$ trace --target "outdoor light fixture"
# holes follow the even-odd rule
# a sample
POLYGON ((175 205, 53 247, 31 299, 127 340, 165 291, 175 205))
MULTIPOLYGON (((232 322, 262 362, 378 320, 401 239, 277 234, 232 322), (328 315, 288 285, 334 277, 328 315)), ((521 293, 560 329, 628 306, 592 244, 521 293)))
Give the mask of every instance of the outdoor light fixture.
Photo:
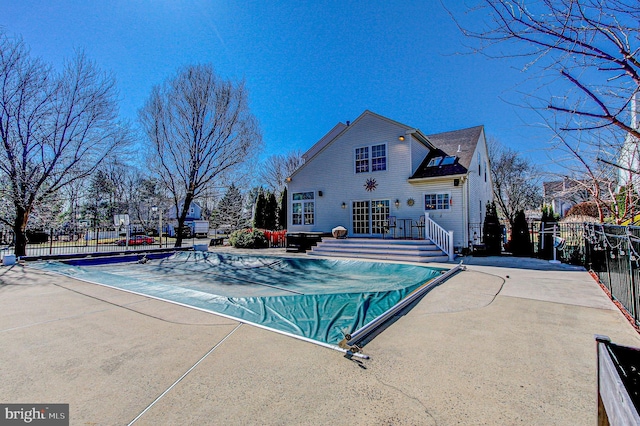
POLYGON ((397 138, 401 141, 404 141, 405 139, 405 137, 401 135, 402 136, 400 136, 397 138))
POLYGON ((341 205, 342 210, 343 209, 346 209, 346 204, 344 201, 341 205))
POLYGON ((288 177, 284 180, 288 183, 292 181, 292 178, 290 177, 288 177))
POLYGON ((399 208, 400 202, 397 198, 395 201, 395 204, 396 208, 399 208))

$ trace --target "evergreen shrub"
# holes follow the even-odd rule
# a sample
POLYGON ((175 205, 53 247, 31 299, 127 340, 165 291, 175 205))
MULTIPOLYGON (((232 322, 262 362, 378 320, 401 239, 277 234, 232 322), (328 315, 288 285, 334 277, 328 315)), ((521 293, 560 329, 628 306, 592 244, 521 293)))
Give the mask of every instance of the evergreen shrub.
POLYGON ((268 247, 268 242, 263 232, 257 229, 250 229, 243 229, 235 231, 229 236, 229 241, 232 246, 236 248, 249 248, 253 249, 264 248, 268 247))
POLYGON ((511 253, 515 256, 527 257, 532 255, 532 250, 530 234, 524 211, 520 210, 516 214, 513 225, 509 247, 511 253))
POLYGON ((500 255, 502 250, 502 229, 499 220, 494 202, 487 203, 485 219, 483 225, 483 240, 487 255, 500 255))

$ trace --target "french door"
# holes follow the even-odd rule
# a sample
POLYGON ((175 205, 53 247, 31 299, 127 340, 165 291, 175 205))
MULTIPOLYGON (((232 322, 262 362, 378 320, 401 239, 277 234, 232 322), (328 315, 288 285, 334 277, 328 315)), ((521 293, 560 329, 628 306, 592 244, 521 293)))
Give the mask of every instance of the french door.
POLYGON ((352 226, 353 234, 362 235, 370 235, 383 234, 385 230, 384 228, 389 216, 389 200, 365 200, 361 201, 352 201, 352 226))

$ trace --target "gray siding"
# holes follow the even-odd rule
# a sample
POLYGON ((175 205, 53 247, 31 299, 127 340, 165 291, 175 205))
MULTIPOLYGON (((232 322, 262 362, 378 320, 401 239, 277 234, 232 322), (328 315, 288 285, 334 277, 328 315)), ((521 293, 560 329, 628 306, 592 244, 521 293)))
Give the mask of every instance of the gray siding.
POLYGON ((472 223, 482 223, 486 213, 486 203, 494 200, 493 199, 492 182, 490 170, 490 166, 484 132, 481 134, 480 141, 476 147, 470 167, 469 174, 469 221, 472 223))

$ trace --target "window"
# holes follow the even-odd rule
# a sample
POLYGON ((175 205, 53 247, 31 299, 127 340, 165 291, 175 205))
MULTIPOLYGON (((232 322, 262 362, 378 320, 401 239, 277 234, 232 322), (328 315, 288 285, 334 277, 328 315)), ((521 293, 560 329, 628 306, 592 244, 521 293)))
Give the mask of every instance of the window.
POLYGON ((313 225, 315 221, 315 213, 314 192, 292 193, 292 225, 313 225))
POLYGON ((451 165, 455 163, 457 157, 453 156, 448 156, 444 157, 438 156, 440 157, 435 157, 431 159, 427 165, 427 167, 434 167, 438 166, 451 165))
POLYGON ((442 159, 442 157, 435 157, 431 159, 428 164, 427 167, 434 167, 439 165, 442 159))
POLYGON ((448 156, 444 158, 440 164, 442 166, 447 165, 451 165, 455 163, 456 157, 454 156, 448 156))
POLYGON ((355 167, 356 173, 363 173, 369 171, 369 147, 364 147, 360 148, 356 148, 355 153, 355 167))
POLYGON ((450 210, 450 195, 447 193, 441 193, 439 194, 425 194, 424 198, 425 200, 425 210, 450 210))
POLYGON ((383 234, 385 231, 385 227, 390 211, 390 204, 389 200, 373 200, 372 203, 371 215, 372 225, 372 234, 383 234))
POLYGON ((353 234, 369 234, 370 230, 370 201, 354 201, 352 204, 352 214, 353 234))
POLYGON ((386 144, 375 145, 357 148, 355 150, 355 173, 366 173, 370 171, 385 171, 387 162, 386 153, 386 144))
POLYGON ((386 170, 386 147, 383 143, 379 145, 375 145, 370 148, 372 153, 371 157, 371 166, 372 171, 382 171, 386 170))

